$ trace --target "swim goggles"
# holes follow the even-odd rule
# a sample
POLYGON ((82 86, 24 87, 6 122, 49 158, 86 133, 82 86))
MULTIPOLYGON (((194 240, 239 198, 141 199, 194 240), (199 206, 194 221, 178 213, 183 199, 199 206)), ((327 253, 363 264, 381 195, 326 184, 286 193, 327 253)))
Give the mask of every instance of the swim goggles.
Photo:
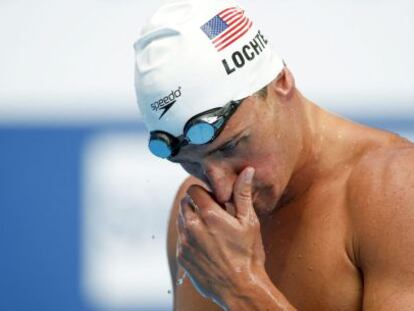
POLYGON ((168 159, 176 155, 182 146, 189 144, 200 145, 206 144, 212 142, 220 133, 226 123, 231 116, 244 99, 236 101, 231 101, 223 107, 212 109, 199 114, 193 117, 185 124, 183 134, 178 137, 176 137, 166 132, 160 131, 154 131, 150 133, 149 148, 152 153, 156 156, 164 159, 168 159))

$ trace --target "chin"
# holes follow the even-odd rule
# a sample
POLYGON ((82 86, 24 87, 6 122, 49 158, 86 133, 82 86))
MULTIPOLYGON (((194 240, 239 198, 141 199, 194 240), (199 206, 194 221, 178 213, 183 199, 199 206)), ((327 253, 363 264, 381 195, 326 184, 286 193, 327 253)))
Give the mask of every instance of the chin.
POLYGON ((263 217, 271 214, 275 208, 275 207, 274 203, 270 203, 270 202, 266 200, 257 199, 257 200, 253 202, 253 205, 257 215, 263 217))

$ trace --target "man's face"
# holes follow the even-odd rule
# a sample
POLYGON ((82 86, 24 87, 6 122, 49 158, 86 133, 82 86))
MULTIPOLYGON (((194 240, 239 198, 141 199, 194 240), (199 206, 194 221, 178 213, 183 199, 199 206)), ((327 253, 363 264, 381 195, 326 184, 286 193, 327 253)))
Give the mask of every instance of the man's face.
POLYGON ((284 133, 281 126, 282 118, 278 112, 278 104, 270 99, 262 99, 256 96, 251 96, 244 101, 229 120, 220 134, 212 143, 200 146, 194 145, 185 145, 172 160, 180 165, 190 174, 205 182, 211 189, 218 203, 223 204, 232 200, 233 186, 237 177, 244 168, 248 166, 254 167, 256 172, 254 177, 252 195, 255 209, 258 214, 266 214, 272 211, 276 205, 286 185, 292 170, 292 158, 289 154, 289 136, 284 133))

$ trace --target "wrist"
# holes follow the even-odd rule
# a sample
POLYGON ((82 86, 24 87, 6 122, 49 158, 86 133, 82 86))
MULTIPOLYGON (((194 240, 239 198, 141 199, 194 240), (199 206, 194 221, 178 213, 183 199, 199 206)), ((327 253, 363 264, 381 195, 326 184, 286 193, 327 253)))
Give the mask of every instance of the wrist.
POLYGON ((240 311, 247 310, 251 311, 252 310, 295 310, 284 296, 275 286, 270 279, 264 268, 263 268, 245 278, 239 285, 235 287, 233 292, 224 297, 223 301, 225 306, 225 310, 233 311, 234 310, 240 311))

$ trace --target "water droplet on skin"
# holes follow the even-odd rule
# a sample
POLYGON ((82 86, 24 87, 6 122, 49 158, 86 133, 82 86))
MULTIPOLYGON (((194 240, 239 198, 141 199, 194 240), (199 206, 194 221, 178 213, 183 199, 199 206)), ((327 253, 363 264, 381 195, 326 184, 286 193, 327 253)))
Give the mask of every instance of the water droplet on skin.
POLYGON ((313 271, 313 267, 311 266, 309 266, 308 269, 309 271, 313 271))
POLYGON ((181 286, 184 282, 184 280, 186 277, 186 272, 184 272, 181 277, 177 279, 176 284, 177 286, 181 286))

